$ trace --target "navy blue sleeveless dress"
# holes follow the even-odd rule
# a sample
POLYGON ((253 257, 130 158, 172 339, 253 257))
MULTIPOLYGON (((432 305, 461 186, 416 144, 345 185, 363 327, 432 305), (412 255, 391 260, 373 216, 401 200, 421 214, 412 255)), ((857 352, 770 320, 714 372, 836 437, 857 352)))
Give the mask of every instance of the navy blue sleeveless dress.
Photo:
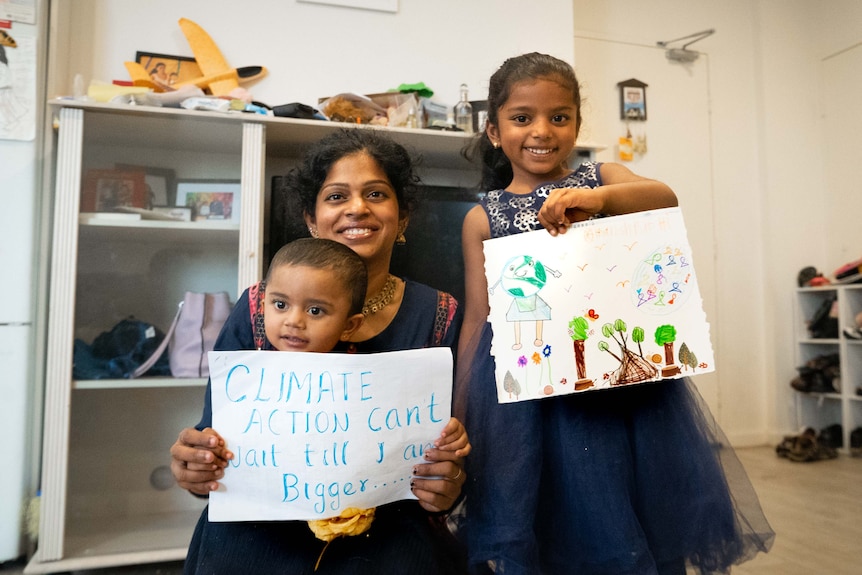
MULTIPOLYGON (((490 324, 486 325, 458 360, 457 397, 466 398, 457 411, 464 419, 474 450, 468 458, 465 513, 459 520, 459 534, 466 543, 473 573, 610 575, 637 574, 684 574, 687 566, 699 573, 719 573, 770 548, 774 535, 761 510, 747 475, 691 382, 687 378, 509 404, 497 404, 490 324)), ((601 185, 598 163, 587 162, 559 182, 544 185, 524 196, 501 190, 492 191, 482 200, 493 238, 540 229, 536 214, 552 189, 563 187, 593 188, 601 185)))

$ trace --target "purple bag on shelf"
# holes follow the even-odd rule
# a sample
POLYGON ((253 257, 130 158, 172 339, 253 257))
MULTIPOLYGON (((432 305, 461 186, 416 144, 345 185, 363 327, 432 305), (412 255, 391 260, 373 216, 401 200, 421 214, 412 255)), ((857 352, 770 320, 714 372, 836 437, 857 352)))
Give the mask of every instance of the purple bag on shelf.
POLYGON ((209 376, 207 352, 212 351, 217 338, 232 309, 232 305, 227 292, 208 293, 186 292, 183 301, 179 304, 177 313, 161 345, 149 360, 135 372, 135 377, 146 372, 151 361, 155 363, 167 347, 171 373, 174 378, 204 378, 209 376))

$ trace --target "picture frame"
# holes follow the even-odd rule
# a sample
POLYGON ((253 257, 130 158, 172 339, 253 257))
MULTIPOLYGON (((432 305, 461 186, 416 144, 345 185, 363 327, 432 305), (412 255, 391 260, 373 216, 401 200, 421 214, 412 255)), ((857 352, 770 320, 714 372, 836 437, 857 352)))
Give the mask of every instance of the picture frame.
POLYGON ((176 84, 196 79, 203 76, 197 61, 191 57, 180 56, 140 51, 136 51, 135 61, 146 69, 154 83, 164 88, 169 88, 176 84))
POLYGON ((93 212, 112 212, 119 208, 127 207, 142 209, 148 209, 152 207, 148 190, 146 184, 144 172, 113 169, 89 169, 82 180, 80 209, 82 213, 93 212))
POLYGON ((646 96, 646 90, 647 84, 634 78, 617 83, 620 94, 620 110, 621 120, 632 121, 646 121, 647 117, 646 96))
POLYGON ((176 174, 174 170, 165 168, 159 168, 127 164, 115 164, 115 169, 126 171, 139 171, 144 173, 145 182, 149 190, 151 206, 174 206, 176 199, 176 174))
POLYGON ((316 4, 320 4, 343 7, 364 9, 369 10, 396 13, 398 12, 398 0, 297 0, 301 3, 316 4))
POLYGON ((241 185, 239 180, 179 180, 177 184, 175 205, 191 208, 192 212, 191 221, 227 221, 238 224, 240 216, 240 199, 241 185))

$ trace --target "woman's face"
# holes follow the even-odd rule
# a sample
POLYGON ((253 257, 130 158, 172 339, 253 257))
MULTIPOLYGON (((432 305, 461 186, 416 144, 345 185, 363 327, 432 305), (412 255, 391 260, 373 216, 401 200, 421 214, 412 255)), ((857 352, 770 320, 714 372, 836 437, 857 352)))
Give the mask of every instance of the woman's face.
POLYGON ((382 262, 388 270, 394 243, 408 220, 401 218, 396 193, 382 168, 371 156, 363 151, 342 158, 333 164, 318 194, 314 214, 305 216, 307 224, 317 230, 318 237, 333 240, 348 246, 367 262, 382 262))

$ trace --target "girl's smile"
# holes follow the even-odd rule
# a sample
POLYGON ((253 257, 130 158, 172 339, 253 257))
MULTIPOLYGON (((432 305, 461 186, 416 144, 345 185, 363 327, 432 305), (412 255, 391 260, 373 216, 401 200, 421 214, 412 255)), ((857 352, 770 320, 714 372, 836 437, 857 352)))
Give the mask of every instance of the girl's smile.
POLYGON ((506 102, 498 110, 498 125, 488 124, 488 135, 492 142, 500 145, 512 165, 513 179, 508 189, 517 193, 527 193, 540 184, 561 178, 568 172, 567 161, 574 147, 577 134, 577 109, 571 89, 549 77, 515 83, 506 102))

